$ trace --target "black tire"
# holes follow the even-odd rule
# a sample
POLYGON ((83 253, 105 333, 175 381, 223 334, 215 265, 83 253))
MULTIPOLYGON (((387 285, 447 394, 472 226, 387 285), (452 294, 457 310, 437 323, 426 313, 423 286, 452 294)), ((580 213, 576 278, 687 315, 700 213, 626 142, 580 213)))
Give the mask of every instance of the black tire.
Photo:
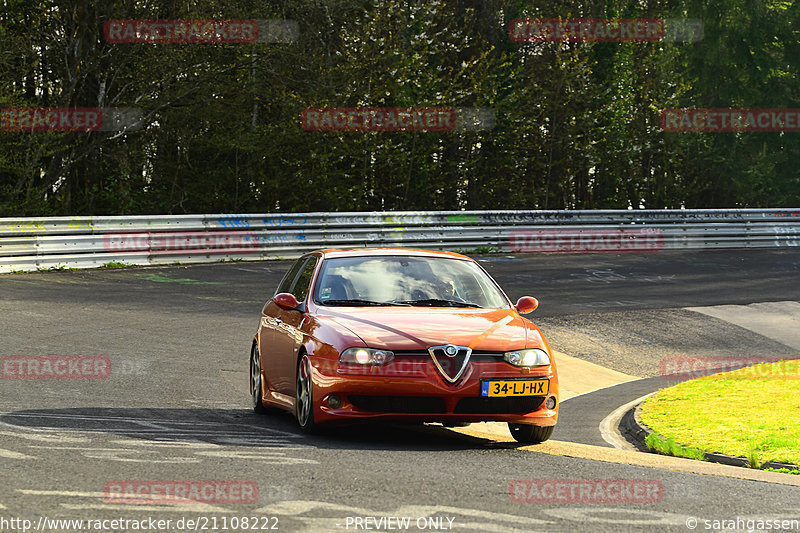
POLYGON ((546 427, 522 424, 508 423, 509 430, 512 436, 517 442, 525 444, 538 444, 547 440, 551 437, 555 426, 548 426, 546 427))
POLYGON ((250 378, 249 382, 253 408, 256 413, 263 414, 267 412, 267 408, 263 405, 261 374, 261 363, 260 356, 257 344, 255 342, 251 350, 250 363, 250 378))
POLYGON ((311 365, 308 356, 304 354, 298 363, 296 385, 296 395, 295 414, 299 425, 302 431, 306 433, 313 433, 317 431, 318 427, 314 419, 313 392, 313 379, 311 373, 311 365))

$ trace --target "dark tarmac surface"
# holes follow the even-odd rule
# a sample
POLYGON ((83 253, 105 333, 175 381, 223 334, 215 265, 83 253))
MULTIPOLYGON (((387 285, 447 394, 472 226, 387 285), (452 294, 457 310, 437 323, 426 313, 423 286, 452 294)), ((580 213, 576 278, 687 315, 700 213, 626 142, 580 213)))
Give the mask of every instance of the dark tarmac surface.
MULTIPOLYGON (((1 355, 92 355, 109 357, 113 371, 107 379, 59 380, 0 380, 0 518, 47 519, 148 518, 170 519, 208 517, 277 516, 280 531, 354 531, 353 517, 411 516, 413 532, 419 517, 453 518, 452 531, 687 531, 687 520, 717 520, 743 518, 800 519, 800 488, 543 454, 506 447, 434 427, 368 426, 335 430, 313 438, 301 435, 289 415, 257 416, 250 411, 247 389, 247 354, 261 308, 290 263, 244 262, 182 267, 37 273, 0 275, 1 355), (257 504, 120 505, 104 501, 105 484, 127 480, 252 480, 260 487, 257 504), (519 503, 508 496, 511 482, 522 479, 554 480, 617 479, 655 480, 663 484, 663 497, 651 503, 519 503)), ((735 250, 611 255, 487 256, 478 258, 513 299, 528 293, 540 299, 541 306, 532 316, 557 350, 642 376, 655 375, 658 358, 675 353, 756 350, 784 355, 792 350, 741 328, 681 309, 690 306, 800 300, 800 250, 735 250), (587 346, 579 335, 589 335, 596 345, 587 346)), ((555 439, 590 442, 590 407, 611 412, 607 403, 630 401, 609 392, 589 406, 574 398, 575 410, 588 414, 583 420, 565 404, 555 439)))

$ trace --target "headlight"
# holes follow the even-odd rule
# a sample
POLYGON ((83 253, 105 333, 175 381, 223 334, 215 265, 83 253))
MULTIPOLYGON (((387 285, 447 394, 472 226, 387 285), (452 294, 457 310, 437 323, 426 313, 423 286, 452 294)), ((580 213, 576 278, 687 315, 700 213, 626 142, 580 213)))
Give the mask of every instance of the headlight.
POLYGON ((549 356, 544 350, 538 349, 526 349, 514 351, 504 353, 504 359, 512 365, 522 367, 545 366, 550 365, 551 363, 549 356))
POLYGON ((365 365, 383 365, 390 362, 394 359, 394 355, 392 351, 367 348, 354 348, 345 349, 341 354, 339 360, 343 363, 365 365))

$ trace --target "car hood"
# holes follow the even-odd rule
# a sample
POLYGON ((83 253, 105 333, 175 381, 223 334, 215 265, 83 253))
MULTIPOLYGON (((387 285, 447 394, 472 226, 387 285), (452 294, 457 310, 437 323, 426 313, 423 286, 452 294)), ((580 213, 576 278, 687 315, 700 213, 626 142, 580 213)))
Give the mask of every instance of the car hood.
POLYGON ((330 318, 355 333, 370 347, 394 350, 425 350, 431 346, 450 344, 470 347, 474 350, 485 351, 505 351, 525 347, 529 336, 533 336, 530 347, 541 344, 541 337, 533 324, 523 319, 513 309, 476 309, 411 307, 407 308, 373 308, 320 309, 319 314, 330 318))

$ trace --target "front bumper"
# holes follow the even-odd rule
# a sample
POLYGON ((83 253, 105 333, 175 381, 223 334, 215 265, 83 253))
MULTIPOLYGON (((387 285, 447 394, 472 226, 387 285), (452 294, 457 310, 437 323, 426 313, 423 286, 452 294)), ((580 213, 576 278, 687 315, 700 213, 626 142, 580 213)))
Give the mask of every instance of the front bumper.
POLYGON ((399 359, 381 367, 358 367, 343 365, 323 357, 311 357, 314 391, 315 415, 318 423, 352 422, 362 420, 390 420, 432 422, 466 422, 495 421, 547 426, 555 425, 558 414, 558 381, 554 366, 526 369, 515 367, 503 361, 485 359, 470 361, 461 378, 454 384, 450 384, 436 368, 430 357, 417 356, 399 359), (548 379, 550 388, 546 395, 536 396, 489 398, 481 396, 481 382, 487 379, 548 379), (549 410, 544 403, 549 396, 555 398, 555 407, 549 410), (328 401, 335 395, 341 404, 333 408, 328 401))

